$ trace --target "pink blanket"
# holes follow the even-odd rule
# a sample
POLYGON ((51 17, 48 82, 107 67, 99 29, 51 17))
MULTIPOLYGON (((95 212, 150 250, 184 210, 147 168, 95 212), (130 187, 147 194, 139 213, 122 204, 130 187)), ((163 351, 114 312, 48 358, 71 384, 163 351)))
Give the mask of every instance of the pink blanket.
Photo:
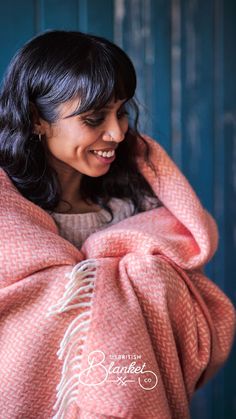
POLYGON ((80 251, 59 235, 57 227, 52 217, 20 194, 4 171, 0 168, 0 236, 0 417, 6 419, 32 419, 67 418, 98 419, 107 418, 160 419, 189 418, 189 402, 195 390, 212 377, 229 355, 235 330, 235 309, 227 297, 203 272, 203 267, 215 253, 218 242, 217 227, 211 215, 203 208, 189 183, 161 146, 150 138, 146 137, 152 149, 152 160, 158 172, 157 177, 142 158, 142 143, 140 147, 139 168, 164 206, 135 215, 90 236, 84 243, 80 251))

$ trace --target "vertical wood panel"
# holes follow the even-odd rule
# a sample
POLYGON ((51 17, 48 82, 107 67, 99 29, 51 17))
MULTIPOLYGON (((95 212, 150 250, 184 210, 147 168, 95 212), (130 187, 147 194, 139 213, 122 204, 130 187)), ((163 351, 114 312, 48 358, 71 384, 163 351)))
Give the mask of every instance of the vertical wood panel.
MULTIPOLYGON (((146 30, 146 27, 144 17, 141 12, 142 6, 142 0, 127 0, 120 2, 116 0, 116 9, 122 5, 124 10, 123 21, 122 19, 120 31, 123 33, 122 44, 118 44, 123 48, 124 48, 134 63, 137 73, 138 82, 137 97, 140 102, 141 107, 145 104, 147 88, 145 90, 147 65, 145 59, 145 46, 146 38, 150 36, 146 30)), ((145 110, 142 108, 140 121, 142 126, 145 126, 146 115, 145 110)), ((118 43, 119 39, 114 41, 118 43)), ((150 0, 147 0, 149 5, 150 0)))
MULTIPOLYGON (((214 1, 214 43, 213 47, 214 55, 214 66, 213 70, 214 82, 214 88, 213 92, 214 98, 214 105, 213 109, 214 115, 213 136, 214 176, 214 185, 213 189, 214 197, 214 214, 218 225, 220 237, 219 245, 216 257, 215 257, 213 266, 214 272, 213 279, 223 290, 225 286, 224 267, 224 248, 225 244, 224 227, 224 217, 225 213, 224 202, 224 143, 223 125, 224 87, 223 58, 223 42, 224 38, 223 11, 223 5, 221 0, 214 1)), ((225 371, 223 368, 212 381, 212 418, 224 417, 225 413, 225 384, 224 377, 225 371)))
POLYGON ((149 93, 150 97, 148 107, 150 110, 153 121, 150 134, 155 136, 160 143, 164 146, 167 152, 171 154, 172 144, 172 127, 171 123, 172 113, 172 86, 171 75, 172 71, 171 66, 171 0, 152 0, 152 7, 150 12, 152 17, 152 31, 150 35, 154 46, 154 53, 152 75, 152 85, 149 93))
MULTIPOLYGON (((235 284, 236 276, 236 57, 235 52, 236 28, 236 1, 225 0, 224 3, 224 54, 223 58, 224 68, 224 142, 225 149, 224 151, 225 157, 225 290, 233 299, 236 304, 236 288, 235 284)), ((225 417, 236 417, 236 400, 235 383, 236 361, 236 343, 235 341, 234 351, 231 356, 224 371, 225 375, 225 417)))
POLYGON ((35 24, 34 3, 30 0, 24 0, 20 2, 16 2, 13 0, 8 0, 5 2, 1 2, 0 9, 0 38, 1 42, 0 65, 0 77, 5 70, 8 63, 18 48, 25 42, 34 35, 35 31, 35 24), (26 9, 27 11, 27 19, 26 16, 26 9))
POLYGON ((170 1, 160 0, 155 1, 147 0, 115 0, 115 42, 126 50, 134 63, 137 72, 138 84, 136 95, 140 105, 140 130, 146 132, 156 137, 160 143, 165 144, 166 148, 170 150, 170 133, 171 129, 170 122, 171 114, 170 57, 171 44, 170 43, 170 1))
POLYGON ((114 4, 113 0, 104 0, 96 1, 92 0, 88 0, 88 6, 87 10, 88 16, 88 26, 87 28, 88 32, 103 36, 111 40, 113 40, 114 35, 113 30, 114 22, 113 18, 114 14, 113 10, 114 4))
POLYGON ((44 0, 43 4, 44 12, 44 28, 41 29, 59 29, 72 30, 76 30, 78 26, 78 7, 77 0, 66 0, 68 1, 60 0, 44 0))
POLYGON ((88 0, 77 0, 78 6, 78 30, 82 31, 83 32, 88 32, 88 0))
POLYGON ((35 18, 35 32, 37 33, 42 32, 45 28, 45 1, 43 0, 34 0, 35 18))
POLYGON ((213 0, 192 0, 191 2, 185 1, 182 8, 182 114, 183 136, 183 165, 182 169, 200 196, 204 206, 213 212, 213 158, 214 154, 213 143, 213 118, 214 58, 213 54, 214 48, 214 13, 213 0))
POLYGON ((173 158, 179 167, 182 168, 182 149, 183 145, 182 124, 182 120, 181 116, 182 112, 182 83, 181 76, 182 62, 181 27, 182 23, 181 18, 181 5, 180 0, 172 0, 171 3, 171 153, 173 158))

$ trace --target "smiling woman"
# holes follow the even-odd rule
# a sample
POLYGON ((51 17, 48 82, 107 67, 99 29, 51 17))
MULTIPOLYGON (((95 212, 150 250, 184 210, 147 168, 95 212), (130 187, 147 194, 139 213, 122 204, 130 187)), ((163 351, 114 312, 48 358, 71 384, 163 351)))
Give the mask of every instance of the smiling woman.
POLYGON ((96 112, 70 116, 76 107, 78 100, 76 99, 61 104, 59 110, 59 117, 57 121, 52 124, 39 117, 35 118, 34 127, 35 131, 41 133, 46 142, 46 146, 50 153, 51 161, 51 165, 56 169, 62 185, 64 178, 74 174, 76 169, 78 173, 78 185, 73 191, 66 189, 67 199, 71 202, 75 202, 79 197, 80 181, 82 174, 92 177, 100 176, 106 173, 109 169, 109 165, 115 158, 115 149, 125 138, 128 128, 128 121, 124 107, 124 101, 111 102, 109 108, 100 110, 96 112), (56 166, 53 162, 56 161, 56 166))
POLYGON ((146 144, 145 158, 148 158, 148 145, 137 130, 138 109, 133 98, 136 86, 136 74, 132 63, 126 54, 117 46, 102 38, 77 32, 53 31, 38 36, 25 45, 12 60, 5 78, 0 103, 1 120, 0 163, 20 192, 28 199, 48 211, 61 211, 73 213, 83 212, 86 207, 91 210, 99 208, 106 209, 113 216, 113 212, 109 204, 112 198, 129 199, 133 204, 133 213, 143 211, 145 207, 144 196, 155 197, 157 206, 161 204, 142 175, 138 173, 135 157, 138 139, 146 144), (129 107, 136 118, 134 125, 128 115, 129 107))
POLYGON ((203 207, 188 181, 158 142, 137 131, 138 109, 135 103, 136 75, 132 62, 120 48, 104 38, 78 32, 50 31, 35 37, 18 51, 7 69, 0 96, 0 376, 0 417, 6 419, 19 418, 76 419, 94 418, 189 419, 189 402, 195 390, 207 381, 227 359, 232 343, 235 325, 235 311, 230 301, 203 273, 204 266, 215 253, 218 243, 218 233, 215 221, 203 207), (131 354, 136 354, 139 361, 133 369, 128 364, 131 354), (119 356, 119 364, 109 370, 109 358, 119 356), (102 356, 102 362, 93 369, 96 355, 102 356), (117 386, 119 381, 128 385, 117 386), (107 372, 113 373, 109 380, 107 372))
MULTIPOLYGON (((34 130, 42 135, 45 142, 45 146, 48 151, 50 166, 56 170, 62 189, 61 204, 56 207, 56 211, 59 211, 64 200, 71 204, 73 213, 81 212, 84 212, 86 202, 81 199, 79 192, 81 179, 83 175, 94 177, 104 175, 109 169, 109 165, 115 160, 115 150, 118 146, 120 142, 124 140, 128 127, 128 121, 124 105, 124 101, 110 102, 109 106, 98 111, 84 113, 77 115, 73 115, 78 103, 78 99, 74 99, 64 103, 59 106, 59 117, 56 122, 50 123, 40 117, 35 108, 34 115, 34 130)), ((89 210, 92 211, 99 206, 89 204, 89 210)))

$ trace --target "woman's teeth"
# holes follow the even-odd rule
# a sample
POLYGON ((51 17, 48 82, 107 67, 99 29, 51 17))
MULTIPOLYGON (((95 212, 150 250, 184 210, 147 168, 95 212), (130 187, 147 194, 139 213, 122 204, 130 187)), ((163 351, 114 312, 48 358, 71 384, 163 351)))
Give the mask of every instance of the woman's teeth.
POLYGON ((103 157, 107 157, 109 158, 113 156, 114 156, 115 152, 115 150, 112 150, 108 152, 97 151, 93 150, 94 153, 99 155, 103 157))

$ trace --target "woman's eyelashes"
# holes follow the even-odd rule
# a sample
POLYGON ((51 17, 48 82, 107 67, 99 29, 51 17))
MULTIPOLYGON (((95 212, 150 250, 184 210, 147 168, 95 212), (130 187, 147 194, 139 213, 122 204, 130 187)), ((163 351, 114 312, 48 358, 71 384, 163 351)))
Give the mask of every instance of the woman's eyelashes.
POLYGON ((95 127, 101 125, 104 120, 104 118, 103 117, 97 118, 90 118, 86 117, 88 118, 83 119, 83 124, 88 126, 95 127))
MULTIPOLYGON (((95 127, 100 125, 105 121, 106 115, 107 114, 94 114, 94 116, 86 117, 82 118, 83 124, 87 125, 88 126, 95 127)), ((125 109, 121 110, 117 113, 117 118, 120 119, 121 119, 128 116, 129 114, 127 110, 125 109)))

